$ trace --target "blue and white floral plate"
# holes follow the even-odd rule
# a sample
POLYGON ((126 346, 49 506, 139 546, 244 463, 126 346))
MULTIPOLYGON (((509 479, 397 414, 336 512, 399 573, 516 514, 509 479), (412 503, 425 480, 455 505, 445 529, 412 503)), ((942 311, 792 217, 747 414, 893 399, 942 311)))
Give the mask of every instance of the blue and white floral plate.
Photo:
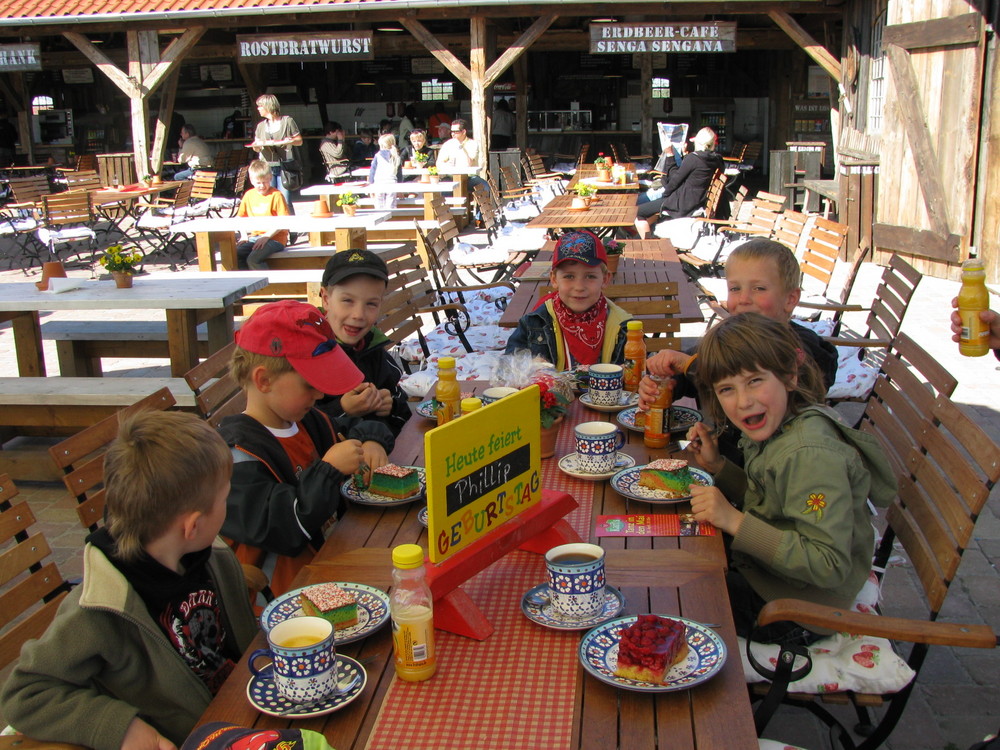
POLYGON ((620 631, 636 622, 637 615, 619 617, 596 627, 584 635, 578 650, 579 659, 585 670, 597 679, 613 686, 635 691, 657 693, 686 689, 706 681, 720 671, 726 660, 727 652, 724 642, 716 632, 704 625, 684 618, 661 615, 678 621, 687 626, 686 636, 689 648, 686 658, 669 669, 662 685, 619 677, 613 674, 617 666, 620 631))
POLYGON ((418 415, 422 417, 436 421, 437 419, 433 409, 433 399, 427 399, 418 404, 415 410, 418 415))
POLYGON ((581 467, 581 460, 578 453, 574 452, 559 458, 558 466, 563 472, 575 478, 594 481, 611 478, 615 473, 624 468, 635 466, 635 458, 625 453, 617 451, 614 466, 609 472, 594 473, 583 471, 581 467))
POLYGON ((251 704, 262 713, 288 719, 299 719, 329 714, 347 705, 360 695, 366 686, 367 678, 366 672, 359 662, 349 657, 337 654, 337 682, 348 680, 356 674, 360 674, 360 678, 354 686, 342 695, 335 695, 322 701, 304 706, 299 706, 280 695, 273 679, 273 665, 269 665, 262 669, 259 676, 252 676, 247 685, 247 696, 251 704))
MULTIPOLYGON (((389 619, 389 596, 379 589, 363 584, 340 582, 335 582, 337 586, 355 596, 357 603, 358 623, 336 632, 335 643, 340 645, 363 639, 383 626, 389 619)), ((302 614, 299 596, 306 586, 288 592, 275 598, 263 611, 260 618, 262 629, 266 634, 272 628, 285 620, 302 614)))
POLYGON ((606 584, 604 608, 590 619, 577 621, 565 619, 548 600, 548 583, 543 583, 529 590, 522 599, 521 606, 522 613, 531 621, 548 628, 559 630, 583 630, 592 628, 617 616, 623 611, 625 604, 625 596, 616 588, 606 584))
POLYGON ((581 395, 579 400, 582 404, 591 409, 602 412, 616 412, 631 407, 636 407, 639 401, 639 394, 627 391, 622 391, 616 404, 596 404, 591 400, 590 391, 588 390, 581 395))
POLYGON ((417 514, 417 518, 418 522, 426 528, 428 525, 428 509, 426 505, 419 510, 417 514))
POLYGON ((354 503, 363 505, 386 506, 393 506, 407 504, 424 497, 426 490, 426 478, 424 467, 406 467, 416 469, 421 489, 413 495, 400 499, 375 494, 366 489, 361 491, 354 484, 353 476, 342 483, 341 490, 342 496, 354 503))
MULTIPOLYGON (((620 470, 611 479, 611 486, 623 496, 645 502, 656 504, 669 504, 689 500, 691 496, 687 494, 680 496, 672 496, 668 492, 645 487, 639 485, 640 473, 645 465, 620 470)), ((695 483, 704 486, 714 486, 713 477, 708 473, 700 469, 688 466, 695 483)))
MULTIPOLYGON (((703 416, 696 410, 687 407, 677 406, 672 406, 670 416, 670 433, 685 432, 694 424, 703 421, 703 416)), ((621 426, 633 431, 644 432, 643 428, 636 425, 635 417, 639 407, 634 407, 620 412, 617 416, 617 421, 621 426)))

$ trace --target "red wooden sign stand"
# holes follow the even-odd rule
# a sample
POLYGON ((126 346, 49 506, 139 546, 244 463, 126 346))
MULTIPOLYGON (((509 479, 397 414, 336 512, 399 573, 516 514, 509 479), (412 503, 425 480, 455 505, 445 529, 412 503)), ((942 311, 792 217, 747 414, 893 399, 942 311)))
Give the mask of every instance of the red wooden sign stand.
POLYGON ((496 530, 439 564, 426 563, 428 579, 434 598, 434 627, 482 641, 493 633, 494 628, 467 594, 459 586, 516 548, 541 553, 557 545, 581 541, 578 535, 563 517, 578 507, 577 501, 567 493, 542 489, 541 502, 507 521, 496 530))

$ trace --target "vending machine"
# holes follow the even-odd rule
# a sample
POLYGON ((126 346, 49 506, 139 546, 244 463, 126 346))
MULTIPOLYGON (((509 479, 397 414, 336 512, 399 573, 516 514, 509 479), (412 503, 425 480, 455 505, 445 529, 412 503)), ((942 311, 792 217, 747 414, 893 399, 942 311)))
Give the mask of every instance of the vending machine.
POLYGON ((32 133, 34 143, 46 145, 74 145, 73 114, 71 109, 51 109, 41 111, 37 114, 32 116, 32 133))

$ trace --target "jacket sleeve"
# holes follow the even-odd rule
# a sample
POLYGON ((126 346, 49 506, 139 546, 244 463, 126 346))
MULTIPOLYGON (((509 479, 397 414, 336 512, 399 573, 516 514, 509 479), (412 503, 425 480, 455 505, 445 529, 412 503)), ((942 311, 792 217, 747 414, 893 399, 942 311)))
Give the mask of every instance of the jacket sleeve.
POLYGON ((369 441, 374 441, 380 444, 385 449, 387 454, 391 452, 394 447, 394 435, 387 425, 378 420, 366 418, 342 416, 332 419, 337 430, 349 439, 355 439, 362 442, 369 441))
POLYGON ((747 513, 733 541, 732 548, 754 556, 773 570, 789 578, 826 588, 836 588, 853 569, 851 557, 855 504, 849 478, 854 476, 844 455, 819 446, 800 447, 784 461, 780 470, 768 476, 766 491, 782 499, 781 517, 775 519, 763 518, 751 512, 747 513), (822 466, 824 471, 817 471, 816 466, 822 466))
POLYGON ((234 463, 230 493, 227 500, 227 516, 221 532, 236 541, 282 555, 297 556, 312 541, 322 542, 320 531, 324 523, 336 514, 341 503, 340 487, 346 477, 324 461, 318 460, 300 472, 294 484, 279 482, 264 463, 239 449, 233 449, 234 463))
POLYGON ((505 349, 505 354, 511 354, 517 351, 530 349, 528 341, 528 332, 524 317, 522 318, 513 332, 508 339, 505 349))
POLYGON ((137 708, 122 700, 102 692, 99 687, 102 669, 112 660, 101 655, 102 648, 117 648, 116 640, 110 632, 103 638, 94 638, 93 627, 81 626, 74 614, 79 611, 76 594, 71 594, 60 606, 57 616, 39 640, 30 640, 23 646, 19 660, 0 694, 5 717, 15 729, 37 740, 78 744, 101 750, 119 750, 129 724, 138 714, 137 708))

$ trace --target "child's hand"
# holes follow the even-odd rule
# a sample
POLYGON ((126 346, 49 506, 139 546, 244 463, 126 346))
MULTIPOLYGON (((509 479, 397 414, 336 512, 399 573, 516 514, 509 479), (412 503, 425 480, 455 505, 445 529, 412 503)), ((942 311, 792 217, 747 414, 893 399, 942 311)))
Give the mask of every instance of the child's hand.
POLYGON ((254 242, 253 249, 260 251, 266 244, 270 238, 266 235, 262 235, 254 242))
POLYGON ((743 513, 732 506, 717 487, 707 487, 693 484, 690 488, 692 497, 691 501, 692 511, 697 521, 703 522, 707 521, 728 534, 735 535, 740 528, 743 518, 743 513))
POLYGON ((387 389, 378 389, 379 403, 374 413, 378 416, 383 417, 390 415, 393 407, 393 398, 391 392, 387 389))
POLYGON ((389 463, 388 457, 384 448, 381 444, 375 441, 365 441, 362 445, 363 460, 368 465, 366 480, 369 484, 371 480, 371 472, 380 467, 389 463))
POLYGON ((177 750, 175 745, 157 732, 154 728, 137 717, 132 719, 127 729, 121 746, 122 750, 177 750))
POLYGON ((688 449, 695 457, 698 464, 713 475, 721 471, 726 461, 719 453, 718 440, 713 431, 702 422, 696 422, 687 432, 687 439, 691 441, 688 449))
POLYGON ((639 398, 638 408, 642 411, 647 411, 656 399, 659 391, 659 387, 657 383, 648 376, 644 376, 641 380, 638 388, 639 398))
POLYGON ((362 416, 374 412, 380 404, 378 391, 372 383, 365 382, 341 396, 341 407, 347 415, 354 416, 362 416))
POLYGON ((356 474, 363 459, 362 445, 360 441, 351 439, 336 443, 327 452, 321 459, 343 474, 349 475, 356 474))
POLYGON ((664 377, 683 373, 694 357, 679 351, 664 349, 646 360, 646 370, 649 374, 664 377))

